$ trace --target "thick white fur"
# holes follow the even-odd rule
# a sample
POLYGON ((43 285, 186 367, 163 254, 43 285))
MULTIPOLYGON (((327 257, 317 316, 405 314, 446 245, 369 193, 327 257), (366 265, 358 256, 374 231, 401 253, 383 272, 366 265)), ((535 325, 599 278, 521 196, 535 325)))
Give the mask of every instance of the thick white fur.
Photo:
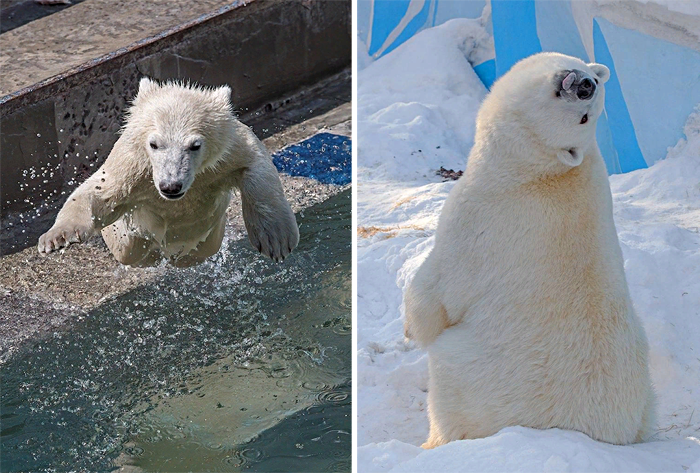
POLYGON ((231 109, 229 88, 206 89, 174 83, 159 84, 144 77, 140 82, 139 91, 129 111, 125 127, 104 164, 72 193, 58 215, 54 226, 39 239, 38 252, 48 253, 74 242, 82 241, 99 230, 117 261, 127 265, 150 266, 165 257, 178 266, 197 264, 218 251, 223 239, 227 208, 233 188, 241 192, 244 219, 250 241, 261 253, 275 260, 282 260, 296 247, 299 237, 296 220, 283 192, 277 171, 267 150, 250 129, 235 119, 231 109), (158 189, 159 181, 182 181, 185 194, 177 200, 167 200, 158 189))
POLYGON ((595 126, 604 104, 603 84, 610 76, 607 67, 555 53, 542 53, 520 61, 495 84, 479 111, 475 143, 465 173, 452 190, 440 215, 434 248, 405 293, 406 334, 428 350, 430 377, 428 397, 430 435, 423 447, 430 448, 458 439, 486 437, 512 424, 542 429, 555 427, 580 431, 598 440, 620 445, 644 440, 654 423, 654 396, 648 372, 646 335, 632 306, 625 277, 622 256, 612 216, 612 202, 606 170, 595 140, 595 126), (552 79, 558 71, 578 69, 598 79, 598 90, 592 100, 569 102, 556 97, 552 79), (589 113, 588 123, 580 124, 583 114, 589 113))

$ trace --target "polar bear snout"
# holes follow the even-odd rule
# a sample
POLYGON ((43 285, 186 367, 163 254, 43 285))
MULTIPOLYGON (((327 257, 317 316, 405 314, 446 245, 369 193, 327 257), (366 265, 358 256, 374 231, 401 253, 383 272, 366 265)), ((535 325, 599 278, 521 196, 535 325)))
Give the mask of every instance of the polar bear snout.
POLYGON ((185 170, 185 172, 156 172, 154 169, 153 181, 160 196, 168 200, 177 200, 183 197, 190 187, 193 181, 193 172, 185 170))
POLYGON ((581 70, 574 69, 562 71, 556 75, 555 81, 558 87, 557 95, 570 101, 583 100, 590 100, 595 94, 597 87, 597 80, 581 70))
POLYGON ((594 94, 596 89, 596 85, 592 80, 588 78, 584 78, 581 82, 576 93, 578 98, 581 100, 587 100, 591 98, 594 94))
POLYGON ((184 196, 183 186, 182 182, 174 182, 160 181, 158 185, 158 189, 163 197, 172 200, 176 200, 184 196))
POLYGON ((167 154, 164 156, 155 156, 152 163, 153 167, 153 182, 161 197, 170 200, 177 200, 183 197, 190 187, 194 180, 197 165, 188 155, 167 154))
POLYGON ((204 158, 204 138, 198 134, 190 136, 185 139, 178 139, 165 133, 153 133, 148 136, 146 149, 151 162, 153 182, 161 197, 170 200, 177 200, 183 197, 193 183, 195 176, 202 166, 204 158))

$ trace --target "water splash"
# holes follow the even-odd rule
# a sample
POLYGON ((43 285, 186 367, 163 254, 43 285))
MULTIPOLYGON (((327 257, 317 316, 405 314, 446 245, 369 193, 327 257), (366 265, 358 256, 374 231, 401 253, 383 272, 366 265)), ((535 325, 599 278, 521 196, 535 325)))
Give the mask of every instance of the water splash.
POLYGON ((202 465, 218 465, 229 472, 234 466, 261 471, 278 462, 278 439, 288 439, 294 451, 288 452, 302 471, 337 468, 337 461, 349 467, 350 442, 312 442, 331 430, 349 432, 350 331, 335 329, 350 325, 350 191, 307 210, 300 220, 303 230, 299 248, 281 265, 266 261, 249 249, 247 241, 229 241, 216 259, 194 268, 167 271, 156 283, 104 303, 73 326, 51 334, 28 345, 0 368, 2 418, 0 470, 4 471, 111 470, 119 465, 172 470, 177 458, 195 465, 191 469, 200 470, 202 465), (305 428, 292 427, 294 420, 313 419, 305 428), (221 419, 239 419, 239 424, 228 424, 221 419), (337 390, 347 389, 347 400, 337 390))

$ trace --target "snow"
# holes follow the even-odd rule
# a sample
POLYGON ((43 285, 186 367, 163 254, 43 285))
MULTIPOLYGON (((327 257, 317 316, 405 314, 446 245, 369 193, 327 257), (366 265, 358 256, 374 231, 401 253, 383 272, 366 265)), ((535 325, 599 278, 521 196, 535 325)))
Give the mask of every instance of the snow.
POLYGON ((541 431, 519 427, 509 427, 493 436, 482 439, 456 441, 432 450, 427 450, 395 440, 388 442, 360 447, 358 454, 358 472, 437 472, 534 472, 552 473, 569 472, 610 472, 614 471, 645 472, 674 471, 667 467, 670 463, 678 463, 677 471, 687 471, 680 465, 689 465, 694 469, 700 467, 697 452, 697 444, 690 440, 671 442, 658 442, 629 446, 617 446, 594 441, 582 433, 555 429, 541 431))
POLYGON ((510 427, 486 439, 456 441, 429 451, 418 447, 427 437, 426 395, 428 378, 427 354, 403 338, 403 295, 406 285, 432 247, 439 212, 454 182, 444 182, 435 172, 441 167, 463 170, 473 139, 476 112, 486 92, 467 60, 475 40, 484 34, 478 20, 459 19, 422 31, 387 56, 365 65, 358 77, 358 380, 358 472, 469 471, 672 471, 700 473, 700 254, 700 108, 687 119, 684 138, 651 168, 611 177, 615 219, 624 256, 626 272, 634 304, 649 337, 651 374, 658 394, 658 430, 651 442, 629 446, 615 446, 595 441, 578 432, 510 427))
MULTIPOLYGON (((669 11, 681 13, 687 15, 696 16, 700 16, 700 3, 693 0, 636 0, 637 2, 646 4, 649 3, 654 3, 662 6, 668 9, 669 11)), ((608 0, 604 3, 610 3, 613 1, 620 1, 618 0, 608 0)))

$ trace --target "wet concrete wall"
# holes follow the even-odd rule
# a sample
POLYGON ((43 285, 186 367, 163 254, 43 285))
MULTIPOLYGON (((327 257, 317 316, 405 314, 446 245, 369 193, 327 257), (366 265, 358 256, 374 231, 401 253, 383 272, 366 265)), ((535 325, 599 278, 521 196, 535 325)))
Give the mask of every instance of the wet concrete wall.
POLYGON ((4 11, 10 8, 14 8, 23 3, 27 0, 3 0, 0 4, 0 11, 4 11))
POLYGON ((70 0, 70 3, 60 4, 41 4, 33 0, 3 0, 0 4, 0 33, 6 32, 35 20, 52 14, 56 12, 70 7, 86 0, 70 0))
POLYGON ((50 227, 57 212, 69 193, 104 161, 116 140, 125 108, 136 92, 139 80, 143 75, 160 79, 185 79, 212 86, 227 84, 231 85, 233 104, 241 114, 255 110, 262 114, 273 109, 279 98, 316 82, 349 66, 351 61, 351 1, 255 0, 246 4, 232 5, 160 36, 146 39, 130 47, 83 65, 66 75, 0 98, 0 191, 1 203, 0 254, 9 254, 35 244, 39 236, 50 227))

